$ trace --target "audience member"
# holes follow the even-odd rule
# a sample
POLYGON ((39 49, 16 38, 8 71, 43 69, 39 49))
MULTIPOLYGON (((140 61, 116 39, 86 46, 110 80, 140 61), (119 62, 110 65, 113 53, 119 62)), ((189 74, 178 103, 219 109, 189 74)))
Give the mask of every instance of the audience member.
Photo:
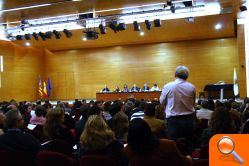
POLYGON ((46 121, 46 119, 47 118, 43 117, 45 111, 45 107, 43 106, 38 106, 38 108, 37 106, 35 110, 35 114, 32 118, 31 116, 30 123, 31 124, 40 125, 44 125, 46 121))
POLYGON ((64 111, 59 107, 56 108, 48 112, 46 118, 46 122, 44 126, 44 134, 47 139, 51 140, 60 139, 58 140, 63 140, 67 142, 71 145, 73 146, 75 144, 75 140, 72 133, 71 132, 63 123, 64 121, 64 111))
POLYGON ((115 135, 115 137, 119 142, 123 143, 123 144, 127 142, 127 138, 129 122, 128 118, 126 114, 123 114, 125 113, 121 111, 114 115, 114 116, 112 120, 112 129, 115 135))
POLYGON ((143 119, 137 118, 133 120, 130 123, 128 131, 128 145, 126 146, 124 151, 125 151, 127 158, 131 161, 135 159, 153 158, 156 158, 164 160, 172 166, 179 166, 190 165, 190 161, 183 156, 181 155, 176 146, 175 142, 170 140, 164 139, 159 139, 153 135, 153 133, 148 125, 143 119))
POLYGON ((6 117, 4 125, 6 129, 6 132, 0 136, 0 150, 3 150, 17 152, 25 154, 30 157, 31 160, 34 160, 37 153, 41 150, 41 146, 38 140, 37 140, 31 135, 24 133, 21 129, 23 128, 24 122, 21 113, 16 109, 8 111, 5 115, 6 117))
POLYGON ((199 119, 205 119, 210 120, 211 118, 211 114, 212 116, 213 111, 209 110, 208 107, 208 102, 207 100, 203 100, 201 103, 201 107, 200 109, 196 111, 196 117, 199 119))
POLYGON ((203 145, 208 144, 211 137, 216 134, 232 134, 236 133, 234 123, 230 115, 229 110, 226 109, 228 108, 222 107, 217 107, 213 113, 211 119, 210 123, 210 127, 206 129, 203 131, 201 141, 203 145))
POLYGON ((155 118, 155 105, 151 103, 150 103, 148 104, 147 104, 145 108, 145 112, 144 121, 147 122, 151 129, 153 133, 157 136, 161 137, 165 137, 166 125, 165 121, 158 119, 155 118))
POLYGON ((108 126, 102 117, 98 115, 93 115, 88 118, 88 119, 86 123, 85 128, 80 138, 81 147, 80 152, 80 156, 87 155, 105 155, 114 159, 118 161, 119 165, 127 165, 127 161, 125 157, 122 152, 123 150, 123 145, 117 141, 115 139, 114 134, 110 128, 108 126))
POLYGON ((165 113, 166 111, 167 125, 167 136, 169 139, 176 140, 180 138, 186 138, 190 144, 194 132, 194 128, 195 96, 196 90, 194 86, 190 83, 186 81, 189 75, 189 70, 187 67, 183 66, 178 66, 176 69, 175 73, 175 77, 176 77, 175 81, 169 83, 164 86, 161 94, 160 99, 161 104, 165 104, 166 106, 165 113))
POLYGON ((165 120, 166 118, 165 110, 165 106, 162 104, 158 104, 160 105, 156 105, 155 108, 155 118, 158 119, 165 120))
POLYGON ((139 107, 139 108, 136 113, 135 111, 131 116, 130 120, 133 120, 135 118, 144 118, 144 111, 147 103, 145 101, 141 101, 139 107))

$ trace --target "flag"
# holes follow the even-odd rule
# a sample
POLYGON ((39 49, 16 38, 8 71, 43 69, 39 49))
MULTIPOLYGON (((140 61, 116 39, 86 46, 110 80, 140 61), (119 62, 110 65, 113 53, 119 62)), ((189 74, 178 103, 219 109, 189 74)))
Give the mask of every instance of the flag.
POLYGON ((41 99, 43 96, 43 87, 41 77, 39 77, 38 86, 38 92, 41 99))
POLYGON ((234 92, 234 95, 237 96, 239 95, 238 80, 236 70, 234 67, 234 74, 233 78, 234 82, 233 88, 234 92))
POLYGON ((46 98, 47 98, 48 94, 47 93, 47 86, 45 81, 43 81, 43 97, 46 98))
POLYGON ((51 83, 50 78, 48 78, 47 83, 47 96, 50 97, 52 88, 52 84, 51 83))

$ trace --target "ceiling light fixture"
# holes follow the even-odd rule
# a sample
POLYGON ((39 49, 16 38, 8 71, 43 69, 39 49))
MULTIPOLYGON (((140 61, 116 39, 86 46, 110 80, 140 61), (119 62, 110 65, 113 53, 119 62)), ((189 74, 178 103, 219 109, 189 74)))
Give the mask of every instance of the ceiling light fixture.
POLYGON ((220 30, 222 28, 222 24, 219 23, 215 25, 215 29, 218 30, 220 30))
POLYGON ((149 20, 145 20, 145 24, 148 31, 149 30, 151 29, 151 24, 149 20))
POLYGON ((144 32, 142 31, 138 34, 140 34, 140 36, 144 36, 144 32))
POLYGON ((72 36, 72 32, 68 31, 70 30, 64 29, 63 31, 67 38, 71 38, 72 36))
POLYGON ((25 45, 29 47, 31 44, 28 42, 26 42, 25 45))
POLYGON ((136 21, 133 22, 134 30, 135 31, 140 31, 140 26, 138 22, 136 21))

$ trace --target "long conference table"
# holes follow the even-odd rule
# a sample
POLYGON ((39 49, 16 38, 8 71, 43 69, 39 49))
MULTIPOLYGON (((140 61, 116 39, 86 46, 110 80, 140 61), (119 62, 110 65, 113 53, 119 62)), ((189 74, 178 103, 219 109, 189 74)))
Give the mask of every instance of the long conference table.
POLYGON ((96 100, 99 101, 101 100, 106 101, 123 100, 125 100, 129 98, 142 99, 154 100, 156 97, 158 100, 161 94, 161 91, 149 91, 147 92, 115 92, 99 93, 101 92, 96 93, 96 100))

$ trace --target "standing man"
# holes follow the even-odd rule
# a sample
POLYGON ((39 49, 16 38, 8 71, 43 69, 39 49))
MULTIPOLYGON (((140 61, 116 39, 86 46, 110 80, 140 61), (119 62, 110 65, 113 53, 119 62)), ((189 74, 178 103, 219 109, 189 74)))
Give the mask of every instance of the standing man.
POLYGON ((195 108, 194 110, 195 102, 195 96, 196 90, 194 85, 186 81, 189 75, 189 69, 185 66, 179 66, 176 68, 175 75, 175 81, 169 83, 164 86, 160 97, 160 103, 166 105, 165 110, 167 122, 167 135, 169 139, 176 140, 180 138, 186 138, 188 142, 191 142, 193 134, 194 128, 194 114, 195 108))

